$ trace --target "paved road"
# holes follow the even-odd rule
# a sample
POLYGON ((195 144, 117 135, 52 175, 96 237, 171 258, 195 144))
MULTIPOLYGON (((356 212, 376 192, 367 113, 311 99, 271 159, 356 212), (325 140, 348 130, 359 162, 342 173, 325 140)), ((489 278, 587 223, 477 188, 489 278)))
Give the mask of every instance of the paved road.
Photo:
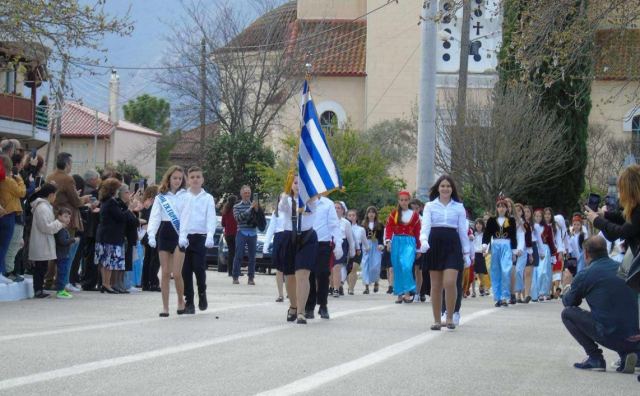
MULTIPOLYGON (((105 295, 83 292, 68 302, 54 299, 0 303, 0 395, 140 395, 189 394, 206 395, 285 395, 299 393, 318 395, 420 395, 424 394, 543 395, 608 395, 638 395, 640 391, 636 376, 619 374, 610 369, 607 373, 578 372, 570 366, 584 354, 563 329, 559 316, 559 302, 495 309, 488 298, 466 299, 463 304, 463 324, 454 331, 431 332, 427 329, 430 322, 430 304, 395 305, 387 294, 348 296, 330 300, 331 321, 316 319, 306 326, 285 323, 286 303, 275 303, 274 276, 259 276, 256 286, 232 285, 226 274, 208 272, 210 310, 192 316, 177 318, 174 307, 170 319, 157 318, 161 305, 159 292, 131 295, 105 295)), ((609 364, 616 358, 608 351, 605 356, 609 364)))

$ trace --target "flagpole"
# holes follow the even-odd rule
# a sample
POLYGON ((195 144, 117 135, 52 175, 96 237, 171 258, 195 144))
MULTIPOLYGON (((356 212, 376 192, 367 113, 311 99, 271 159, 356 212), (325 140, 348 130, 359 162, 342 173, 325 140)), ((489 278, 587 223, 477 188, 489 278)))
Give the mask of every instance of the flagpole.
MULTIPOLYGON (((292 185, 294 180, 295 174, 296 163, 298 159, 300 141, 301 139, 301 129, 304 123, 304 116, 308 102, 305 97, 301 110, 300 127, 298 130, 298 132, 292 160, 291 160, 289 172, 285 181, 285 192, 289 194, 293 197, 292 185)), ((307 87, 307 91, 306 95, 308 96, 308 92, 310 92, 310 88, 311 70, 312 66, 309 62, 304 65, 306 69, 304 82, 305 82, 307 87)))

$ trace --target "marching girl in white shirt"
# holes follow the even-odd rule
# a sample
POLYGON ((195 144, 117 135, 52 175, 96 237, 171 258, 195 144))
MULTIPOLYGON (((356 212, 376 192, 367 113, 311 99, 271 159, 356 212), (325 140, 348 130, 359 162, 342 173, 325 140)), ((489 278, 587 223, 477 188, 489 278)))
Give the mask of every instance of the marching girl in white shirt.
POLYGON ((195 314, 193 280, 194 273, 197 281, 199 303, 199 308, 202 312, 207 309, 208 305, 206 294, 206 251, 214 246, 214 236, 217 225, 217 221, 214 198, 202 188, 204 181, 202 168, 190 167, 187 173, 189 184, 187 206, 183 212, 180 229, 179 246, 185 250, 185 255, 182 273, 184 282, 185 308, 185 314, 195 314))
MULTIPOLYGON (((263 253, 268 253, 269 243, 273 236, 272 262, 276 268, 277 287, 279 296, 275 302, 283 302, 283 283, 285 283, 290 304, 290 307, 297 307, 296 302, 296 287, 294 263, 295 249, 292 243, 292 199, 289 194, 283 193, 279 197, 275 212, 271 218, 267 232, 263 253)), ((292 189, 294 194, 294 199, 297 199, 298 189, 297 177, 292 185, 292 189)), ((289 321, 294 321, 296 318, 295 313, 288 317, 289 321)))
POLYGON ((446 312, 446 328, 455 330, 454 316, 457 293, 457 285, 458 273, 463 270, 465 261, 469 261, 470 246, 468 235, 468 223, 464 206, 460 201, 454 181, 449 175, 442 175, 431 188, 429 196, 431 201, 426 204, 420 233, 421 251, 427 254, 426 263, 431 278, 431 297, 434 320, 431 330, 440 330, 443 325, 441 321, 441 312, 444 288, 446 312))
POLYGON ((532 252, 531 245, 531 234, 530 229, 526 223, 524 217, 524 206, 519 203, 514 205, 515 209, 514 218, 515 218, 517 227, 516 232, 517 246, 515 267, 512 272, 513 281, 512 282, 512 293, 509 304, 524 303, 524 274, 527 263, 532 252))
POLYGON ((355 245, 351 223, 350 221, 345 218, 347 208, 343 201, 337 201, 334 203, 340 224, 340 232, 342 239, 338 241, 335 241, 336 245, 342 247, 343 254, 341 258, 334 261, 334 265, 332 271, 332 277, 333 297, 339 297, 340 295, 344 295, 342 284, 343 281, 346 277, 346 267, 348 259, 355 256, 355 245), (343 269, 345 270, 343 274, 343 269))
POLYGON ((189 197, 185 189, 186 182, 183 168, 173 165, 165 173, 160 184, 159 193, 155 199, 150 216, 147 230, 149 247, 157 247, 162 271, 161 287, 162 293, 163 310, 159 315, 163 317, 169 317, 169 286, 171 274, 173 274, 178 300, 178 308, 177 313, 180 315, 185 313, 184 293, 184 285, 182 275, 182 270, 184 255, 180 250, 178 245, 179 241, 180 219, 189 197))
POLYGON ((349 263, 347 268, 348 274, 347 283, 348 281, 348 294, 353 296, 356 282, 357 282, 357 273, 363 258, 363 253, 369 249, 369 243, 366 236, 366 232, 364 228, 358 224, 358 215, 356 210, 352 209, 348 211, 347 218, 351 222, 355 246, 356 252, 355 256, 349 260, 349 263))

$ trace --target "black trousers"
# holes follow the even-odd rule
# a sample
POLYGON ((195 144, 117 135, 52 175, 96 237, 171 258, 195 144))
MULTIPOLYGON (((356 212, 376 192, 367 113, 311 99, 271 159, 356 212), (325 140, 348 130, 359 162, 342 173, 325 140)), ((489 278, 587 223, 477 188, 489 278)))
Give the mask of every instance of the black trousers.
POLYGON ((233 264, 235 258, 236 244, 236 239, 235 235, 224 235, 225 240, 228 248, 227 271, 229 276, 232 276, 233 264))
MULTIPOLYGON (((458 271, 458 273, 456 281, 457 295, 454 312, 460 312, 463 295, 462 286, 463 288, 463 271, 458 271)), ((442 307, 442 313, 446 312, 445 292, 443 288, 442 307)))
POLYGON ((142 286, 143 290, 149 290, 150 288, 154 288, 159 287, 159 283, 158 273, 160 266, 158 253, 157 248, 152 248, 146 243, 144 243, 144 255, 142 273, 142 286))
POLYGON ((590 312, 577 307, 567 307, 562 311, 561 316, 563 323, 569 332, 574 338, 584 349, 588 356, 594 358, 602 358, 603 351, 598 347, 598 344, 604 347, 616 351, 622 359, 627 353, 640 351, 640 343, 627 341, 623 338, 607 337, 600 336, 596 329, 596 324, 590 312))
POLYGON ((330 242, 319 242, 317 258, 315 270, 310 273, 310 290, 305 309, 307 311, 313 311, 316 305, 325 306, 327 305, 329 284, 330 270, 329 266, 332 249, 330 242))
POLYGON ((184 282, 184 292, 186 305, 194 305, 194 300, 193 276, 195 273, 198 289, 198 294, 200 295, 206 292, 206 249, 205 245, 206 235, 197 234, 188 235, 189 244, 185 252, 184 264, 182 268, 182 274, 184 282))
POLYGON ((71 264, 69 283, 74 284, 80 283, 80 265, 84 257, 84 253, 86 241, 86 237, 80 233, 75 234, 80 237, 79 245, 74 258, 71 264))
POLYGON ((431 289, 430 274, 428 270, 426 269, 426 265, 424 265, 421 271, 423 280, 422 284, 421 289, 419 292, 421 296, 425 295, 429 295, 430 296, 431 289))
POLYGON ((85 264, 83 273, 82 286, 83 289, 88 290, 95 288, 97 285, 101 285, 101 278, 99 269, 95 262, 95 238, 86 238, 84 248, 83 250, 78 249, 76 256, 83 255, 85 264))
POLYGON ((44 287, 44 281, 45 275, 47 271, 48 265, 48 261, 35 261, 33 264, 33 288, 35 293, 43 291, 44 287))

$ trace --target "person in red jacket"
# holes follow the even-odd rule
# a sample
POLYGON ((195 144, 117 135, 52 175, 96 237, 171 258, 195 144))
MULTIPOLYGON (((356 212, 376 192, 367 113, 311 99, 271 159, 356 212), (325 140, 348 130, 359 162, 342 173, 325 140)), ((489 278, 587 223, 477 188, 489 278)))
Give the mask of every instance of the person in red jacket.
POLYGON ((235 256, 235 248, 236 244, 235 241, 237 230, 237 222, 233 215, 233 207, 237 202, 237 197, 234 195, 230 195, 222 209, 221 216, 221 224, 224 229, 224 237, 228 248, 227 267, 228 276, 232 276, 232 268, 235 256))
POLYGON ((419 214, 409 208, 409 203, 412 196, 406 191, 402 191, 398 193, 398 208, 393 210, 390 214, 385 229, 385 240, 387 248, 390 252, 394 276, 393 292, 398 296, 396 303, 410 303, 414 301, 410 293, 415 292, 416 286, 413 276, 413 264, 415 259, 422 255, 416 250, 420 248, 420 234, 421 224, 419 214))

